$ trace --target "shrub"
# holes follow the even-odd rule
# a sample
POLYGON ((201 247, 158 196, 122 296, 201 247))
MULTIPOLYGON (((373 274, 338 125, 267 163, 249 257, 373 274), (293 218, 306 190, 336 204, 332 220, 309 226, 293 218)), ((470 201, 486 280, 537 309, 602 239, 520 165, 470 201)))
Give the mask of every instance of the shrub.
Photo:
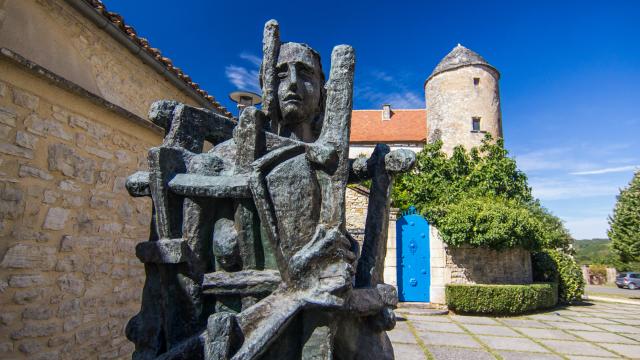
POLYGON ((584 288, 585 284, 582 276, 582 272, 580 268, 571 256, 559 251, 550 249, 537 252, 532 254, 533 275, 534 281, 547 282, 554 282, 558 283, 558 300, 562 303, 568 303, 580 299, 584 292, 584 288))
POLYGON ((448 284, 445 289, 446 301, 449 309, 461 313, 472 313, 502 315, 514 315, 555 306, 558 300, 557 283, 535 283, 523 285, 448 284))
POLYGON ((404 209, 413 204, 434 226, 439 229, 445 243, 451 246, 468 245, 498 250, 518 247, 536 251, 543 248, 560 248, 568 250, 573 239, 561 221, 547 210, 533 197, 525 174, 517 168, 515 160, 509 157, 501 139, 494 141, 487 136, 481 146, 468 150, 457 146, 449 157, 441 149, 441 142, 429 143, 417 155, 415 168, 410 172, 399 175, 394 182, 393 195, 394 206, 404 209))

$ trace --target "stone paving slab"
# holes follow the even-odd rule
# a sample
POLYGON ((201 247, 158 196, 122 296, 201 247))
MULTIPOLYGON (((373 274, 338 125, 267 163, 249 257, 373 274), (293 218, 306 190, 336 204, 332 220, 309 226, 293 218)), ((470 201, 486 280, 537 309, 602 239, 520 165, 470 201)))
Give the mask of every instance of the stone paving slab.
POLYGON ((421 347, 414 344, 394 343, 393 346, 394 351, 395 359, 407 359, 426 360, 427 358, 424 353, 421 347))
POLYGON ((638 319, 634 319, 624 318, 622 319, 615 319, 615 321, 622 324, 629 325, 640 326, 640 320, 638 319))
POLYGON ((475 334, 482 335, 504 336, 515 337, 521 337, 523 336, 505 326, 480 325, 467 324, 469 325, 464 325, 466 329, 475 334))
POLYGON ((640 334, 640 327, 631 326, 627 325, 598 325, 598 327, 611 332, 621 333, 636 334, 640 334))
POLYGON ((597 328, 590 325, 580 323, 572 322, 556 322, 548 321, 544 323, 546 323, 555 328, 563 329, 568 330, 574 330, 597 331, 601 331, 601 330, 597 328))
MULTIPOLYGON (((598 332, 584 331, 568 330, 566 331, 584 339, 591 342, 600 343, 614 343, 625 344, 640 345, 637 341, 613 333, 607 332, 598 332)), ((640 358, 640 353, 638 355, 640 358)))
POLYGON ((627 357, 636 359, 640 358, 640 345, 613 344, 599 344, 602 346, 617 353, 627 357))
POLYGON ((509 350, 531 352, 550 352, 546 349, 529 339, 523 338, 501 337, 481 335, 478 336, 480 342, 481 341, 491 348, 497 350, 509 350))
POLYGON ((536 320, 550 321, 559 322, 573 322, 573 320, 564 317, 551 313, 549 314, 540 314, 530 315, 529 318, 536 320))
POLYGON ((402 322, 397 322, 395 327, 392 331, 388 331, 387 333, 393 345, 394 344, 398 343, 413 344, 417 344, 417 340, 413 334, 410 330, 407 324, 402 322))
POLYGON ((413 322, 414 327, 421 331, 449 332, 454 333, 464 333, 463 329, 454 323, 436 322, 431 323, 427 322, 413 322))
POLYGON ((489 317, 470 316, 454 315, 455 316, 451 316, 451 319, 460 323, 465 324, 490 325, 499 325, 499 323, 495 320, 489 317))
POLYGON ((584 317, 577 317, 571 316, 569 318, 577 322, 588 324, 592 324, 596 325, 603 324, 617 325, 620 324, 616 322, 605 318, 595 317, 596 316, 584 317))
POLYGON ((431 333, 427 333, 421 334, 421 338, 425 344, 432 345, 455 346, 460 347, 479 348, 483 347, 469 335, 465 334, 445 333, 433 332, 431 333))
POLYGON ((592 344, 587 342, 571 341, 545 340, 540 340, 541 343, 559 353, 569 355, 577 355, 600 356, 614 356, 616 355, 592 344))
MULTIPOLYGON (((457 360, 461 359, 470 360, 492 360, 496 358, 489 353, 483 350, 468 349, 464 348, 442 347, 438 346, 434 346, 429 348, 430 353, 431 353, 435 360, 457 360)), ((406 359, 404 358, 397 358, 397 360, 401 360, 406 359)), ((408 360, 411 358, 406 358, 408 360)))
POLYGON ((512 351, 499 351, 498 354, 505 360, 560 360, 563 358, 555 354, 536 353, 514 352, 512 351))
POLYGON ((542 322, 536 320, 524 319, 511 319, 503 318, 505 319, 500 319, 501 322, 509 326, 514 327, 539 328, 551 328, 551 326, 542 322))
POLYGON ((591 306, 573 306, 530 315, 508 318, 454 315, 443 315, 433 316, 399 313, 399 318, 405 317, 406 321, 399 320, 395 329, 388 333, 393 344, 397 360, 428 359, 433 360, 443 360, 456 359, 465 360, 502 358, 504 360, 535 360, 576 359, 574 360, 635 358, 640 359, 640 317, 630 316, 614 304, 595 303, 591 306))
POLYGON ((569 334, 561 330, 555 329, 545 329, 533 328, 517 327, 516 330, 522 332, 526 336, 533 339, 539 339, 572 340, 578 340, 575 336, 569 334))

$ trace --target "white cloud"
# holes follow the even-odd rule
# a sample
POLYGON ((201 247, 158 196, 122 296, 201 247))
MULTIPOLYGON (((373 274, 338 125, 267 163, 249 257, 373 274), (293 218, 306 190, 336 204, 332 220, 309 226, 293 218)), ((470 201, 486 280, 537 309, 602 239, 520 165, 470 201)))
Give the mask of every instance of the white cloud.
POLYGON ((424 108, 425 106, 423 96, 417 93, 409 91, 395 91, 387 92, 378 90, 368 86, 360 89, 356 89, 356 92, 355 96, 363 98, 372 103, 377 104, 381 108, 382 104, 391 104, 392 110, 393 108, 400 109, 409 109, 424 108))
POLYGON ((569 174, 574 175, 594 175, 612 173, 631 171, 638 169, 638 165, 631 165, 629 166, 615 167, 605 168, 593 170, 586 171, 572 172, 569 174))
POLYGON ((260 57, 250 53, 246 52, 242 52, 239 56, 241 59, 246 60, 253 64, 254 66, 258 67, 261 65, 261 61, 262 61, 260 57))
POLYGON ((258 70, 251 70, 244 67, 234 65, 230 65, 225 68, 225 73, 229 81, 239 89, 244 90, 260 93, 261 91, 259 84, 259 77, 258 70))
POLYGON ((261 90, 259 84, 259 67, 262 60, 257 56, 247 52, 241 52, 238 56, 242 59, 251 64, 251 66, 247 67, 233 64, 225 67, 225 74, 228 80, 239 90, 250 91, 260 94, 261 90))
POLYGON ((392 76, 383 71, 375 70, 370 73, 372 74, 374 78, 387 82, 391 82, 395 79, 392 76))
POLYGON ((549 178, 531 178, 529 182, 532 188, 533 195, 542 200, 550 200, 573 199, 594 197, 603 196, 616 196, 619 192, 619 186, 605 182, 577 181, 549 178))

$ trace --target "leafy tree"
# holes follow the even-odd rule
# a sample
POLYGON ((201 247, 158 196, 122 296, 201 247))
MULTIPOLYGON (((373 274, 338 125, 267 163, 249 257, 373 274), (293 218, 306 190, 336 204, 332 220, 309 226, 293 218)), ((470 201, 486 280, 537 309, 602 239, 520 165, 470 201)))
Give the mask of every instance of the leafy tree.
POLYGON ((626 188, 622 189, 617 199, 613 214, 609 219, 610 228, 608 234, 612 242, 612 248, 622 262, 627 263, 634 261, 640 261, 640 171, 637 171, 630 183, 626 188))
POLYGON ((533 250, 544 248, 560 248, 568 252, 572 239, 560 220, 543 207, 533 197, 525 174, 517 168, 515 160, 509 157, 501 138, 495 142, 487 135, 480 147, 469 150, 457 146, 450 158, 442 152, 440 142, 428 144, 417 156, 414 172, 400 176, 395 183, 393 197, 395 206, 403 208, 413 205, 439 229, 446 243, 453 246, 466 244, 497 249, 521 247, 533 250))

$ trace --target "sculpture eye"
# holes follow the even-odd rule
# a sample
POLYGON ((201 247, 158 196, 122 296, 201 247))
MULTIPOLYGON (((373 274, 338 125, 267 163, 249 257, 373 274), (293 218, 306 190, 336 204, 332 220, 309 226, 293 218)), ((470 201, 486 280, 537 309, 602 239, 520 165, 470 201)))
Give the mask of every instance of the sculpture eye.
POLYGON ((277 73, 278 78, 283 79, 287 77, 288 73, 286 72, 278 72, 278 75, 277 73))

